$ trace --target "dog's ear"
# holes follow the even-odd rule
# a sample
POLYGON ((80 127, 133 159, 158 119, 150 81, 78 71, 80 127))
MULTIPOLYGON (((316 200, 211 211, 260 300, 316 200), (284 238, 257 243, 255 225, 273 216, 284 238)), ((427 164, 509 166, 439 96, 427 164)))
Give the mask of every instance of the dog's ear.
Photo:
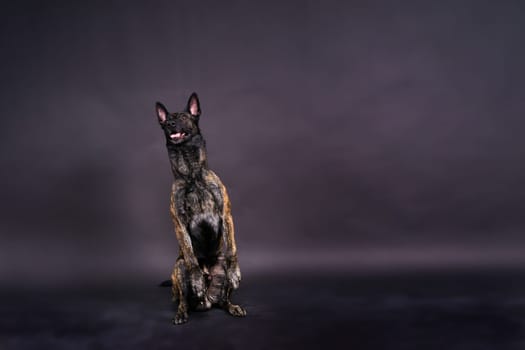
POLYGON ((157 116, 159 121, 159 123, 163 124, 166 120, 168 113, 167 109, 166 108, 162 103, 158 102, 156 102, 156 108, 155 106, 157 116))
POLYGON ((197 94, 193 92, 190 97, 187 104, 186 111, 190 113, 191 115, 195 117, 199 117, 201 113, 200 105, 199 100, 197 94))

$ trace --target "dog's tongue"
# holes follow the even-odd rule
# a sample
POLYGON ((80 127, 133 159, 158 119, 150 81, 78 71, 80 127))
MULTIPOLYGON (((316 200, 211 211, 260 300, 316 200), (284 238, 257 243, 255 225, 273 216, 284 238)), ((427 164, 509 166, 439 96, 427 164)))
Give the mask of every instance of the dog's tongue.
POLYGON ((173 139, 181 138, 183 135, 183 133, 177 132, 179 133, 172 134, 169 136, 173 139))

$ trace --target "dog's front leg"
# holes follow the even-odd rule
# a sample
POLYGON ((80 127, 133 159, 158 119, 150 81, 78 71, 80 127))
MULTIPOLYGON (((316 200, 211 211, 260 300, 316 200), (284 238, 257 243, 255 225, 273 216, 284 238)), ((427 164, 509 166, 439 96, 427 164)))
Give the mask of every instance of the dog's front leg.
POLYGON ((178 300, 178 306, 177 311, 173 319, 173 324, 181 324, 187 322, 188 318, 189 303, 188 302, 188 280, 186 267, 182 257, 177 260, 171 277, 173 285, 172 289, 173 297, 173 301, 178 300))
POLYGON ((233 223, 231 215, 226 216, 223 221, 225 225, 224 229, 227 234, 225 236, 225 243, 226 273, 227 279, 232 289, 238 289, 241 279, 241 275, 240 268, 238 263, 234 233, 233 223))
POLYGON ((199 265, 197 260, 194 254, 189 235, 184 227, 176 224, 175 229, 186 268, 188 272, 189 282, 192 294, 192 296, 199 300, 203 299, 205 294, 205 281, 203 272, 199 265))
POLYGON ((241 274, 238 262, 236 256, 232 256, 228 257, 228 255, 226 259, 227 261, 227 269, 226 273, 229 283, 234 290, 238 288, 241 280, 241 274))
POLYGON ((187 270, 192 294, 197 300, 204 300, 205 290, 205 282, 203 272, 200 267, 194 253, 190 237, 185 225, 182 223, 178 214, 174 199, 175 196, 173 191, 170 209, 170 211, 174 225, 176 235, 180 248, 186 269, 187 270))
POLYGON ((234 228, 231 212, 231 204, 228 195, 224 186, 223 186, 222 190, 224 203, 223 208, 223 232, 226 263, 226 277, 232 289, 238 289, 241 279, 241 274, 237 258, 237 250, 235 241, 234 228))

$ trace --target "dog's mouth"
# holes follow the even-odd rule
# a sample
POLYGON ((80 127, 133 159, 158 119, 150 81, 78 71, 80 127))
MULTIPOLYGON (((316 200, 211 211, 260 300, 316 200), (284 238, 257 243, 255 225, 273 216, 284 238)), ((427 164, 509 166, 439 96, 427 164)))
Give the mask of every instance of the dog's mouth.
POLYGON ((179 142, 183 140, 188 136, 186 133, 182 132, 174 132, 169 135, 169 136, 172 142, 178 143, 179 142))

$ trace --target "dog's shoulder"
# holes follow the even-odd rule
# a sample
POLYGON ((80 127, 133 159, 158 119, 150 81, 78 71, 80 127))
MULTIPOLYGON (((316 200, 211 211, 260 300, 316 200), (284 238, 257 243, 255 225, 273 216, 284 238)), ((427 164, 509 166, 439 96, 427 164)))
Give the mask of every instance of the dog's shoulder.
POLYGON ((178 191, 182 189, 186 186, 186 182, 183 180, 179 179, 175 179, 172 183, 172 185, 171 190, 172 194, 177 192, 178 191))
POLYGON ((224 204, 228 207, 230 206, 230 202, 228 193, 226 187, 223 183, 219 177, 214 171, 207 169, 205 176, 207 183, 216 188, 216 189, 220 194, 222 198, 224 204))
POLYGON ((213 171, 209 169, 206 169, 204 176, 206 183, 217 186, 220 190, 222 192, 226 193, 226 188, 221 180, 217 174, 213 171))
POLYGON ((222 186, 222 182, 219 177, 215 172, 210 169, 206 169, 204 172, 203 177, 206 183, 210 183, 221 184, 222 186))
POLYGON ((207 173, 205 176, 209 184, 213 184, 216 188, 217 190, 220 194, 222 199, 222 203, 227 213, 228 212, 229 213, 231 209, 231 204, 226 186, 222 182, 217 174, 211 170, 207 169, 207 173))

